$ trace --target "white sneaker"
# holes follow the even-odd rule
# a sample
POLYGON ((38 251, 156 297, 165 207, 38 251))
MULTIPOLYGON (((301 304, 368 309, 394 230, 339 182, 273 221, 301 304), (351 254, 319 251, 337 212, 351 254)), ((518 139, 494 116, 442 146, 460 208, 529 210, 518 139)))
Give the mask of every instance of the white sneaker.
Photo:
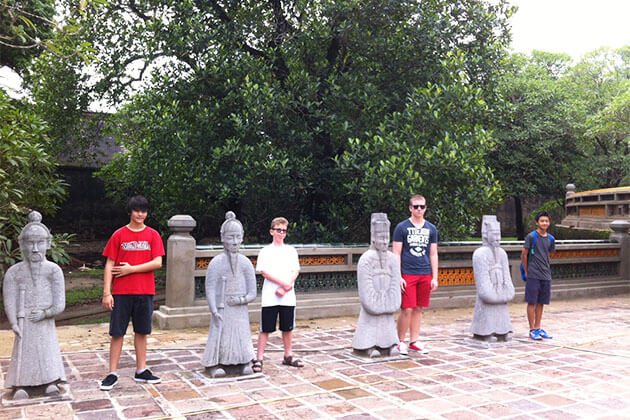
POLYGON ((408 349, 406 344, 402 341, 401 341, 398 346, 397 348, 399 353, 402 355, 408 355, 408 349))
POLYGON ((417 342, 410 343, 408 347, 408 349, 419 353, 422 354, 428 354, 428 349, 427 351, 426 347, 420 347, 419 342, 415 341, 417 342))

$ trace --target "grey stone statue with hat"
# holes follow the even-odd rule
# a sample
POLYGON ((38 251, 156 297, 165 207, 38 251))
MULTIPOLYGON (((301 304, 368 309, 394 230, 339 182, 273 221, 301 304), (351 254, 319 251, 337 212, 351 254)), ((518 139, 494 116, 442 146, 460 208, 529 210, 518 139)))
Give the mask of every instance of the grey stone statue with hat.
POLYGON ((472 259, 477 295, 471 330, 473 337, 480 340, 489 341, 494 337, 501 342, 509 339, 509 333, 513 332, 509 313, 508 304, 514 297, 515 291, 510 272, 507 254, 500 246, 501 235, 500 224, 494 215, 484 215, 482 221, 482 246, 474 251, 472 259))
POLYGON ((359 317, 352 344, 354 351, 361 356, 376 357, 398 355, 397 346, 399 342, 394 314, 401 306, 400 279, 400 264, 396 256, 388 250, 390 235, 390 223, 385 213, 372 213, 371 218, 371 241, 370 248, 360 257, 357 268, 358 288, 361 305, 359 317))
POLYGON ((206 372, 212 377, 222 377, 228 375, 243 375, 254 374, 251 365, 254 355, 249 318, 248 303, 255 300, 257 291, 256 286, 255 270, 250 260, 238 252, 244 236, 243 226, 232 211, 226 213, 226 219, 221 228, 221 238, 225 251, 213 258, 209 264, 206 275, 205 285, 207 301, 212 315, 210 325, 208 339, 201 364, 206 367, 206 372))
POLYGON ((7 317, 15 336, 11 361, 5 380, 5 387, 13 389, 12 400, 29 399, 29 394, 34 388, 43 386, 45 395, 54 395, 59 393, 58 382, 66 380, 63 362, 57 337, 54 317, 65 309, 65 289, 63 273, 58 265, 46 259, 46 252, 51 246, 52 237, 47 227, 41 223, 41 214, 33 210, 29 215, 29 222, 22 230, 18 238, 24 260, 10 267, 6 272, 3 283, 4 304, 7 317))

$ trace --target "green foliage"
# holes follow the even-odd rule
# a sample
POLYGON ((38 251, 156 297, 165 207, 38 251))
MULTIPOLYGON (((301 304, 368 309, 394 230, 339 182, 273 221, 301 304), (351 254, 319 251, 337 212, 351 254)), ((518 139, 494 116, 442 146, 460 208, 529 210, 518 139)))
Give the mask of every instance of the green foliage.
POLYGON ((461 71, 464 60, 463 53, 449 55, 450 60, 444 61, 440 84, 428 83, 427 87, 414 90, 408 98, 404 112, 394 112, 373 132, 368 132, 364 139, 353 139, 341 160, 341 166, 349 172, 347 187, 350 195, 363 205, 360 212, 368 215, 372 212, 385 211, 396 221, 408 216, 407 201, 410 196, 420 192, 427 197, 430 212, 427 216, 439 226, 442 241, 460 239, 470 234, 480 215, 493 208, 501 197, 501 189, 485 162, 485 156, 492 143, 489 133, 476 122, 486 119, 487 106, 483 98, 482 90, 471 87, 465 72, 461 71))
POLYGON ((92 288, 74 289, 66 291, 66 306, 72 306, 77 304, 86 303, 91 301, 100 300, 102 296, 103 292, 103 287, 94 287, 92 288))
MULTIPOLYGON (((45 50, 58 58, 78 57, 87 63, 92 58, 90 44, 80 39, 81 28, 77 20, 80 16, 84 16, 84 10, 88 4, 87 0, 81 0, 77 6, 76 1, 72 1, 65 14, 57 15, 56 2, 52 0, 29 0, 25 1, 9 0, 3 0, 0 4, 0 67, 7 66, 21 74, 27 74, 32 60, 45 50), (62 16, 62 20, 56 19, 62 16)), ((91 4, 96 6, 104 4, 106 0, 91 0, 91 4)))
POLYGON ((507 197, 564 196, 565 187, 579 163, 578 141, 571 127, 571 110, 572 92, 566 88, 563 79, 570 65, 570 58, 562 54, 553 54, 535 51, 531 56, 515 55, 510 58, 509 67, 499 86, 501 94, 511 105, 510 110, 499 119, 495 133, 496 143, 490 155, 490 164, 504 188, 507 197))
POLYGON ((76 234, 62 233, 60 234, 54 234, 51 243, 51 247, 48 254, 53 261, 58 264, 63 265, 69 264, 71 262, 71 258, 67 250, 71 247, 77 245, 72 243, 76 238, 76 234))
POLYGON ((556 227, 554 226, 557 224, 563 219, 565 215, 564 204, 562 200, 552 200, 545 203, 540 207, 532 211, 527 215, 526 224, 526 228, 528 232, 536 229, 535 220, 535 215, 540 212, 545 211, 550 215, 552 228, 551 229, 552 232, 555 232, 556 227))
POLYGON ((581 190, 628 185, 630 172, 630 151, 629 147, 630 133, 628 127, 630 108, 630 45, 616 50, 600 49, 587 55, 569 71, 565 79, 565 89, 570 91, 573 99, 570 108, 572 115, 572 129, 581 140, 579 144, 579 153, 582 158, 579 169, 570 180, 581 190))
POLYGON ((101 121, 92 114, 86 117, 86 112, 90 99, 88 93, 81 88, 87 83, 88 76, 80 74, 83 61, 78 57, 73 57, 61 60, 55 55, 49 52, 43 52, 30 66, 29 73, 24 76, 24 84, 29 87, 34 102, 31 106, 32 110, 48 123, 48 135, 51 140, 46 149, 56 157, 63 156, 66 162, 81 162, 85 166, 96 166, 93 162, 97 157, 92 146, 94 139, 100 137, 98 128, 101 121))
MULTIPOLYGON (((51 214, 65 194, 65 184, 57 177, 55 160, 45 151, 49 140, 46 134, 47 127, 36 115, 31 112, 26 104, 11 100, 0 90, 0 274, 19 257, 19 248, 17 244, 17 238, 21 229, 27 222, 26 216, 31 207, 45 214, 51 214)), ((55 251, 55 257, 63 258, 63 252, 55 251)), ((66 237, 60 239, 62 242, 70 238, 66 237)))
POLYGON ((423 2, 399 0, 326 0, 286 2, 199 2, 158 0, 140 3, 112 1, 105 7, 88 6, 83 24, 89 26, 86 40, 92 43, 99 60, 99 80, 92 93, 103 93, 114 105, 122 98, 132 98, 109 123, 116 140, 128 151, 100 172, 115 199, 142 192, 153 204, 153 216, 164 223, 175 213, 189 213, 199 222, 199 234, 215 236, 226 209, 234 210, 243 222, 251 240, 268 240, 268 222, 273 216, 283 215, 296 224, 290 241, 365 241, 367 209, 397 208, 396 217, 404 212, 410 189, 424 188, 435 212, 431 215, 454 237, 468 231, 472 218, 498 196, 499 188, 485 164, 484 155, 490 141, 487 130, 492 124, 489 112, 502 107, 495 91, 509 34, 506 18, 513 12, 505 1, 460 0, 423 2), (366 162, 359 153, 362 142, 394 138, 395 133, 406 138, 394 147, 381 146, 379 159, 384 163, 385 184, 370 174, 361 186, 346 177, 359 175, 366 162), (410 147, 425 142, 430 163, 405 162, 409 171, 400 170, 391 153, 402 153, 395 158, 403 160, 410 147), (422 173, 435 187, 412 183, 425 168, 449 179, 422 173), (459 123, 459 105, 472 113, 459 123), (392 192, 382 201, 381 185, 392 192), (430 124, 426 128, 414 122, 430 124))
POLYGON ((52 20, 55 13, 54 0, 33 0, 27 1, 5 0, 0 3, 0 66, 7 66, 17 71, 27 68, 31 59, 42 51, 34 47, 38 43, 38 39, 51 39, 54 35, 54 26, 49 24, 52 20))
POLYGON ((515 55, 509 59, 508 68, 499 86, 500 92, 511 104, 510 111, 500 118, 496 132, 496 147, 490 155, 490 164, 504 188, 507 196, 515 199, 517 218, 517 234, 522 238, 523 230, 519 225, 521 197, 564 197, 566 183, 575 183, 579 190, 621 186, 630 182, 630 81, 630 46, 613 51, 605 49, 593 51, 573 66, 568 56, 536 51, 529 56, 515 55))
MULTIPOLYGON (((85 11, 89 0, 68 1, 62 13, 62 3, 51 0, 30 0, 26 1, 6 0, 0 3, 0 67, 7 66, 19 74, 23 79, 24 86, 29 90, 31 100, 29 112, 36 114, 48 124, 47 134, 50 140, 45 145, 46 151, 57 157, 63 155, 68 159, 87 159, 91 144, 95 129, 94 125, 99 123, 93 119, 82 119, 90 98, 88 94, 81 86, 87 83, 88 76, 80 71, 93 60, 91 44, 85 39, 86 35, 77 20, 86 18, 85 11)), ((92 0, 88 3, 93 7, 103 6, 107 0, 92 0)))

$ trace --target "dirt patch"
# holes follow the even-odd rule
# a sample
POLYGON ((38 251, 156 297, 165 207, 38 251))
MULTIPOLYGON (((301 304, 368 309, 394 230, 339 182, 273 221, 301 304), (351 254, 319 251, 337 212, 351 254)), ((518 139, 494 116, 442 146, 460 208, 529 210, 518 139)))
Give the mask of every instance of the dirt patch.
POLYGON ((68 247, 68 253, 73 257, 87 265, 100 264, 104 264, 103 252, 107 243, 107 240, 101 240, 97 241, 82 241, 74 246, 68 247))

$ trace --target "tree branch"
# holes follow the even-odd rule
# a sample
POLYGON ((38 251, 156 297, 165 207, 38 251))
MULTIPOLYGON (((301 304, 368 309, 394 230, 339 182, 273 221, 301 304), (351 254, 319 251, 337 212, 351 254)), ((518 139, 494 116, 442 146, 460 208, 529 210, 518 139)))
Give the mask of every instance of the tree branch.
MULTIPOLYGON (((229 25, 233 23, 233 20, 229 16, 225 10, 214 0, 211 0, 207 2, 214 11, 221 22, 225 25, 229 25)), ((246 43, 246 42, 243 38, 239 36, 239 44, 244 51, 256 57, 263 58, 267 58, 266 54, 262 51, 252 47, 246 43)), ((207 5, 205 1, 201 0, 195 0, 195 3, 199 10, 204 10, 207 5)))
MULTIPOLYGON (((5 3, 0 3, 0 9, 10 10, 22 15, 37 19, 42 21, 50 26, 57 28, 55 29, 60 29, 55 22, 47 18, 40 15, 34 14, 17 7, 9 5, 5 3)), ((13 21, 15 22, 15 18, 13 21)))
POLYGON ((147 21, 151 18, 139 10, 136 4, 135 0, 130 0, 128 5, 132 12, 146 22, 147 21))
POLYGON ((33 44, 27 45, 18 45, 5 42, 1 40, 0 39, 0 44, 13 49, 30 49, 39 47, 41 44, 38 42, 34 41, 33 44))
POLYGON ((596 142, 605 154, 608 154, 608 148, 603 140, 600 137, 596 137, 594 138, 596 142))
POLYGON ((124 89, 132 83, 137 81, 141 81, 144 74, 146 70, 152 62, 156 59, 160 57, 166 57, 170 55, 162 52, 160 53, 154 54, 149 57, 145 57, 144 55, 135 55, 128 58, 121 63, 125 70, 131 64, 136 61, 143 60, 143 65, 139 75, 136 77, 131 77, 125 82, 120 81, 120 77, 118 73, 106 75, 99 83, 108 85, 112 83, 112 81, 118 79, 120 87, 124 89))
POLYGON ((277 45, 281 45, 284 41, 285 36, 294 31, 294 29, 289 23, 286 19, 283 11, 282 4, 281 0, 269 0, 273 12, 275 24, 274 37, 274 41, 277 45))
MULTIPOLYGON (((224 9, 215 1, 209 1, 211 8, 216 12, 217 16, 221 22, 225 24, 232 23, 232 19, 228 15, 224 9)), ((203 9, 205 5, 204 2, 200 0, 196 0, 195 3, 200 10, 204 10, 203 9)))

